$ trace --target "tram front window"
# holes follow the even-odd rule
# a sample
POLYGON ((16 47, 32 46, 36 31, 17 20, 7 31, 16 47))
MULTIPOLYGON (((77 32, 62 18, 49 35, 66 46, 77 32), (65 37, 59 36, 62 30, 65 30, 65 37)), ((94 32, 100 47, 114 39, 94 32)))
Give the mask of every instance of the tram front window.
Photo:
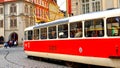
POLYGON ((25 31, 24 34, 24 40, 27 40, 27 31, 25 31))
POLYGON ((29 32, 28 30, 28 40, 32 40, 33 32, 31 29, 29 32))

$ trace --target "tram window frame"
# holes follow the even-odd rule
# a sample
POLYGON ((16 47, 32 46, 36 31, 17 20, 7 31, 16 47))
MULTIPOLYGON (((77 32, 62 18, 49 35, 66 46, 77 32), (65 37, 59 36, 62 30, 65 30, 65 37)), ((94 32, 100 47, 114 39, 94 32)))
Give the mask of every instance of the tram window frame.
POLYGON ((107 35, 110 36, 114 37, 115 36, 120 36, 120 16, 116 16, 114 17, 110 17, 106 19, 107 31, 107 35))
POLYGON ((102 18, 97 19, 87 20, 83 23, 85 23, 84 26, 85 37, 103 37, 104 35, 104 19, 102 18), (89 23, 89 24, 88 25, 88 23, 89 23))
POLYGON ((38 40, 39 38, 39 29, 34 29, 34 40, 38 40))
POLYGON ((30 30, 28 32, 28 40, 32 40, 33 38, 33 32, 34 31, 30 30))
POLYGON ((82 29, 83 31, 82 21, 78 21, 80 22, 74 22, 70 23, 70 38, 79 38, 83 37, 83 33, 82 29))
POLYGON ((56 26, 51 26, 49 27, 48 28, 48 33, 49 37, 48 35, 49 39, 56 39, 57 37, 57 35, 56 26), (54 36, 53 37, 53 35, 54 35, 54 36))
POLYGON ((43 27, 45 28, 40 28, 40 39, 47 39, 47 36, 48 36, 47 33, 47 27, 43 27), (44 37, 45 35, 46 37, 44 37))
POLYGON ((58 38, 68 38, 68 23, 66 24, 59 24, 58 27, 58 38))

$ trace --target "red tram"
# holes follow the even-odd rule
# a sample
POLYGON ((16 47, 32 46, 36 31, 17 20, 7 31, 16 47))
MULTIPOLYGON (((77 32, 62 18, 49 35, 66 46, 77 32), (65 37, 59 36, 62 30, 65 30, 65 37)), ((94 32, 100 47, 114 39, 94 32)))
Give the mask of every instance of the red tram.
POLYGON ((46 23, 37 25, 30 27, 26 28, 25 31, 24 49, 25 53, 29 56, 34 56, 48 58, 54 59, 67 61, 81 63, 95 65, 103 66, 114 67, 119 68, 120 58, 120 9, 112 9, 114 10, 110 10, 104 11, 91 13, 85 14, 80 15, 67 18, 61 19, 46 23))

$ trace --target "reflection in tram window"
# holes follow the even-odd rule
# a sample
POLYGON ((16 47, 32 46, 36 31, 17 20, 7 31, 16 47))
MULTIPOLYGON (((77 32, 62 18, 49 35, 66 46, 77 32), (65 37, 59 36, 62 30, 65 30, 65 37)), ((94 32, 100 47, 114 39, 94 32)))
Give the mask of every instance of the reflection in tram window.
POLYGON ((58 25, 58 34, 59 38, 68 38, 68 24, 61 24, 63 25, 58 25))
POLYGON ((103 19, 97 19, 93 20, 89 20, 85 21, 85 30, 84 28, 85 32, 85 36, 88 37, 100 37, 104 36, 104 23, 103 19))
POLYGON ((107 21, 107 35, 110 36, 119 36, 120 34, 120 17, 110 17, 112 18, 108 18, 107 21))

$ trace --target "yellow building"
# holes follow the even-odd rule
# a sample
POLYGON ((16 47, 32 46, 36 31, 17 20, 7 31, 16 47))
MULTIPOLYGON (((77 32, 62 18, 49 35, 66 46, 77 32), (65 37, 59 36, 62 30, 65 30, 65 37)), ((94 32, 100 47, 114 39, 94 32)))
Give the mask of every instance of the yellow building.
POLYGON ((64 18, 64 13, 61 12, 55 0, 49 0, 49 20, 52 21, 58 19, 64 18))
POLYGON ((55 0, 32 0, 33 4, 34 2, 35 10, 34 8, 35 12, 35 19, 36 23, 42 23, 51 21, 65 17, 64 16, 64 15, 59 9, 58 4, 57 6, 57 1, 55 0))

